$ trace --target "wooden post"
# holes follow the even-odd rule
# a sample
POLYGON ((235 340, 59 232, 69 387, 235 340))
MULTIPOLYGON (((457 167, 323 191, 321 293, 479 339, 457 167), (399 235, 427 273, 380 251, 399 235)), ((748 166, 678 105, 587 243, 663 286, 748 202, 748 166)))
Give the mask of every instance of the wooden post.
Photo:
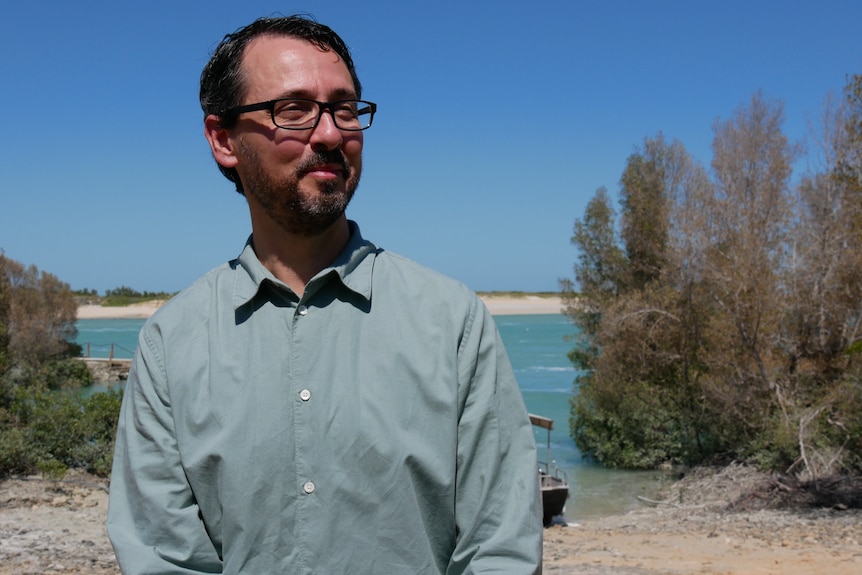
POLYGON ((114 343, 111 343, 110 348, 109 356, 109 360, 111 360, 112 361, 114 357, 114 343))
POLYGON ((551 453, 550 449, 551 445, 551 431, 553 428, 553 420, 545 417, 529 414, 530 421, 533 425, 547 429, 547 451, 546 472, 550 474, 551 472, 551 462, 550 457, 551 453))

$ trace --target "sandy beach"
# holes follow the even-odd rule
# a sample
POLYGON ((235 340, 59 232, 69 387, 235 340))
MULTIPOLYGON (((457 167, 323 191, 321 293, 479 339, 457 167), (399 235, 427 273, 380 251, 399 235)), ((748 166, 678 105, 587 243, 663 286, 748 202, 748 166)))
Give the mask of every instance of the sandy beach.
POLYGON ((78 306, 77 315, 78 319, 118 319, 141 318, 148 318, 160 307, 163 302, 147 302, 147 303, 123 306, 82 305, 78 306))
MULTIPOLYGON (((561 298, 557 296, 526 294, 520 296, 498 295, 481 295, 483 301, 493 315, 520 315, 543 314, 556 314, 561 312, 562 306, 561 298)), ((146 318, 152 315, 164 302, 159 301, 123 306, 82 305, 78 307, 78 319, 113 319, 146 318)))
POLYGON ((562 301, 560 296, 552 296, 529 294, 518 296, 508 296, 488 294, 480 295, 486 306, 493 315, 522 315, 545 314, 558 314, 562 312, 562 301))

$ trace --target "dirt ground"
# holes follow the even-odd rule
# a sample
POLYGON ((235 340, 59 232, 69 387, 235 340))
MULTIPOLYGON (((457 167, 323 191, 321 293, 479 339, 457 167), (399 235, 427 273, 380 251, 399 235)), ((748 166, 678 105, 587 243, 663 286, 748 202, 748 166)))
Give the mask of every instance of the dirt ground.
POLYGON ((120 573, 104 527, 107 510, 107 484, 105 480, 79 473, 68 473, 63 482, 48 481, 35 477, 2 481, 0 485, 0 575, 46 575, 65 574, 111 575, 120 573))
MULTIPOLYGON (((643 508, 626 514, 549 527, 545 531, 544 573, 637 575, 694 574, 857 575, 862 572, 862 512, 859 508, 860 483, 847 480, 821 483, 815 492, 791 480, 761 474, 743 466, 734 465, 720 470, 698 470, 669 487, 658 500, 643 500, 643 508)), ((70 473, 61 483, 33 477, 0 482, 0 575, 60 575, 65 574, 110 575, 119 574, 104 528, 107 500, 106 481, 82 474, 70 473)))

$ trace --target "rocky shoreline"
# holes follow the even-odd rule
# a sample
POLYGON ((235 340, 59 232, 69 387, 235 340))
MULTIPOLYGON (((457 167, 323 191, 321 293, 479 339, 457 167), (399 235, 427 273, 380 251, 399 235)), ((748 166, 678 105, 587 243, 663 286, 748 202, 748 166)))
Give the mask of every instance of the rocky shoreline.
MULTIPOLYGON (((768 475, 741 465, 697 470, 671 486, 657 500, 643 500, 644 508, 628 513, 545 529, 544 573, 639 575, 714 573, 737 575, 756 573, 783 575, 813 574, 846 575, 862 573, 862 512, 857 505, 862 483, 856 480, 838 480, 839 486, 823 483, 818 490, 785 478, 768 475)), ((0 575, 119 575, 104 525, 107 503, 107 481, 74 470, 61 482, 34 477, 0 481, 0 575)))
POLYGON ((89 370, 93 377, 93 382, 97 384, 111 383, 121 381, 126 381, 128 378, 131 364, 131 360, 105 360, 101 359, 97 360, 88 358, 81 358, 89 370))

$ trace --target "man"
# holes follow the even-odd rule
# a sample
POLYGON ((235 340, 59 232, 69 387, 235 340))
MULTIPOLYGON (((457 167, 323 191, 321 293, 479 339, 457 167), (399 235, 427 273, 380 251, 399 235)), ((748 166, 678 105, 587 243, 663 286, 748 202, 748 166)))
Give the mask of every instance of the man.
POLYGON ((114 459, 108 529, 124 574, 222 573, 260 575, 305 574, 538 573, 541 560, 541 517, 534 438, 517 386, 494 323, 479 299, 462 285, 368 243, 344 213, 361 177, 363 130, 370 126, 377 106, 361 99, 361 89, 348 48, 330 28, 301 17, 261 19, 223 39, 201 75, 201 94, 206 137, 219 168, 247 198, 253 232, 239 258, 213 270, 166 304, 143 328, 125 394, 114 459))

